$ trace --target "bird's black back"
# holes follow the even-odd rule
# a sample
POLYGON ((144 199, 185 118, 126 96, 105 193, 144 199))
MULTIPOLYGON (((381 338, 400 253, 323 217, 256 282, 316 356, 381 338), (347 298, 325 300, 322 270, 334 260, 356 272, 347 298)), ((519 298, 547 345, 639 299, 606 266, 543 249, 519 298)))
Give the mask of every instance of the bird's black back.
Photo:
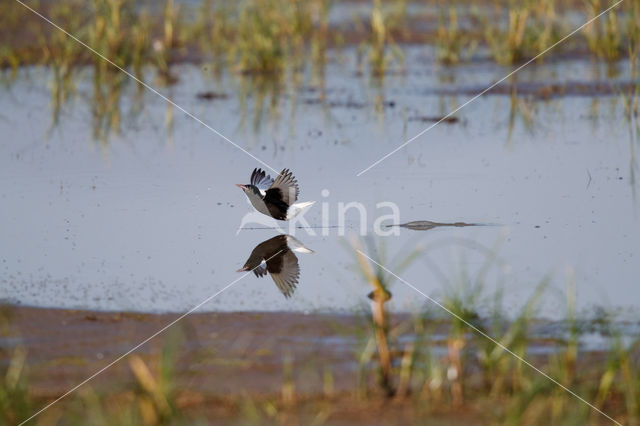
POLYGON ((263 199, 272 217, 279 220, 285 220, 287 216, 289 205, 284 201, 282 192, 280 188, 271 188, 267 190, 263 199))

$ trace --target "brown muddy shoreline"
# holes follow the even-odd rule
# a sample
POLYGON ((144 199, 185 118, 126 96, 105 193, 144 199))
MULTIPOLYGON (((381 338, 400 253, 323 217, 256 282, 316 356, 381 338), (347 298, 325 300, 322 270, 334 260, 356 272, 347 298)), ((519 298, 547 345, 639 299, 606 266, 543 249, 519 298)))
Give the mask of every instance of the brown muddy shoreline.
MULTIPOLYGON (((174 343, 179 347, 175 360, 177 396, 176 403, 181 410, 196 419, 206 418, 208 424, 219 424, 246 420, 243 405, 248 398, 255 404, 274 404, 284 411, 284 424, 304 423, 325 415, 332 424, 349 424, 355 421, 379 424, 397 424, 416 420, 416 405, 408 398, 388 399, 374 391, 365 399, 358 397, 355 387, 357 380, 357 354, 360 349, 358 339, 367 328, 366 319, 355 315, 235 312, 231 313, 193 313, 134 352, 152 366, 156 365, 159 355, 174 343), (289 362, 293 371, 294 400, 281 397, 288 381, 285 371, 289 362), (331 374, 331 385, 327 385, 327 374, 331 374)), ((151 314, 5 306, 1 309, 5 320, 4 335, 0 337, 0 365, 9 365, 14 348, 23 346, 27 354, 29 394, 43 405, 60 396, 177 318, 180 314, 151 314)), ((133 398, 129 390, 135 381, 127 359, 122 359, 75 392, 94 391, 105 395, 105 401, 133 398)), ((432 419, 450 424, 482 424, 483 415, 473 404, 455 412, 432 413, 432 419)), ((43 416, 45 423, 66 417, 61 404, 43 416)))
MULTIPOLYGON (((356 317, 324 314, 307 315, 299 313, 210 313, 192 313, 138 349, 136 353, 146 356, 151 356, 160 352, 167 339, 177 339, 189 367, 182 372, 190 375, 189 382, 201 390, 214 393, 224 393, 247 388, 256 394, 279 391, 282 375, 282 360, 285 354, 294 354, 297 361, 305 363, 319 357, 337 368, 353 362, 352 341, 347 337, 363 320, 356 317), (200 381, 197 373, 206 373, 218 377, 216 382, 200 381), (338 338, 341 344, 325 344, 324 339, 338 338), (181 337, 174 336, 177 328, 181 337)), ((53 395, 107 364, 178 318, 180 314, 154 314, 123 312, 108 312, 11 306, 4 309, 8 318, 8 338, 5 342, 24 346, 28 354, 28 364, 39 373, 33 384, 39 393, 53 395)), ((125 362, 114 367, 106 376, 115 376, 128 369, 125 362)), ((343 371, 338 377, 349 381, 347 371, 343 371)))
MULTIPOLYGON (((74 407, 89 394, 99 395, 101 404, 112 407, 135 403, 139 397, 135 390, 140 384, 131 359, 141 359, 156 377, 161 376, 161 363, 170 360, 172 370, 171 385, 174 405, 187 419, 206 419, 207 424, 245 423, 251 419, 251 410, 276 413, 272 421, 278 424, 307 424, 314 422, 333 424, 405 424, 425 421, 450 424, 487 424, 507 408, 508 402, 492 399, 484 391, 477 363, 467 358, 467 396, 463 405, 450 403, 446 385, 442 396, 430 394, 430 390, 418 387, 386 397, 376 382, 377 355, 362 363, 372 326, 365 315, 285 312, 263 312, 195 313, 187 316, 122 359, 117 359, 182 315, 42 308, 5 305, 0 310, 0 366, 9 369, 18 351, 26 352, 27 391, 34 405, 44 406, 116 360, 113 364, 42 416, 45 424, 56 424, 68 418, 67 407, 74 407), (491 404, 493 412, 487 412, 487 404, 491 404)), ((424 345, 445 369, 448 364, 447 346, 453 343, 450 320, 433 319, 424 345)), ((406 326, 417 319, 407 314, 395 314, 390 320, 396 344, 391 347, 398 368, 405 362, 403 351, 407 337, 419 344, 421 340, 406 326)), ((538 351, 542 348, 564 347, 562 340, 531 338, 528 342, 538 348, 527 355, 527 359, 546 370, 556 355, 538 351)), ((608 356, 603 352, 581 352, 578 369, 584 380, 591 381, 588 365, 601 366, 608 356)), ((620 411, 621 398, 613 394, 609 407, 620 411)), ((257 423, 270 422, 259 415, 257 423)), ((476 344, 470 342, 468 349, 477 350, 476 344)), ((605 423, 596 417, 594 424, 605 423)))

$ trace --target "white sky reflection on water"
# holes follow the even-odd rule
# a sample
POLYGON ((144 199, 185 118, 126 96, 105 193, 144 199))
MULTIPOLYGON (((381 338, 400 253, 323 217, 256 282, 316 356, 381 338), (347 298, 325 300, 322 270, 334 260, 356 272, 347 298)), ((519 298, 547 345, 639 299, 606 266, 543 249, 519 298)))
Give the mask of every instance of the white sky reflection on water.
MULTIPOLYGON (((301 200, 318 200, 306 217, 312 225, 320 225, 321 202, 329 203, 332 225, 337 223, 337 202, 360 201, 369 207, 369 229, 375 218, 377 201, 394 201, 400 208, 401 220, 494 223, 502 226, 436 229, 426 232, 402 230, 399 237, 384 238, 390 258, 405 246, 423 245, 430 263, 420 260, 400 275, 436 298, 465 271, 474 278, 487 257, 459 242, 464 240, 490 247, 504 238, 487 278, 487 296, 502 282, 506 309, 518 309, 545 275, 552 274, 552 285, 543 302, 540 314, 557 318, 565 312, 566 267, 574 269, 580 309, 601 306, 638 308, 640 265, 640 224, 630 182, 630 138, 621 103, 614 97, 598 98, 597 120, 593 120, 592 98, 578 96, 528 103, 535 108, 533 129, 529 131, 518 117, 511 140, 508 136, 509 96, 486 96, 461 111, 461 124, 440 125, 359 179, 354 174, 429 124, 407 118, 440 115, 469 97, 441 98, 427 93, 440 84, 443 71, 430 65, 421 72, 386 79, 385 100, 395 102, 379 117, 371 105, 378 92, 347 65, 331 64, 327 71, 328 101, 339 105, 327 110, 308 100, 318 96, 317 92, 300 92, 292 120, 288 96, 282 96, 279 123, 266 120, 255 134, 249 119, 240 127, 240 106, 230 78, 217 84, 203 78, 197 67, 180 67, 181 82, 170 91, 174 100, 277 169, 291 168, 301 185, 301 200), (229 93, 229 99, 204 102, 196 99, 196 92, 213 89, 229 93), (345 107, 348 102, 365 104, 364 108, 345 107), (327 198, 320 196, 323 189, 331 191, 327 198)), ((237 273, 254 246, 276 234, 268 230, 236 231, 242 216, 251 209, 235 183, 245 183, 258 163, 194 122, 176 112, 172 141, 166 136, 164 120, 166 107, 160 100, 145 94, 145 110, 132 121, 127 113, 129 97, 124 97, 122 136, 112 135, 107 152, 91 139, 91 123, 89 70, 79 87, 80 97, 64 106, 60 125, 47 136, 50 120, 49 75, 40 69, 25 70, 0 97, 0 299, 29 305, 139 311, 184 311, 238 277, 237 273)), ((247 277, 202 310, 353 310, 366 303, 367 286, 349 266, 355 262, 333 230, 328 237, 295 235, 316 254, 298 254, 302 278, 293 299, 285 300, 269 277, 247 277)), ((578 61, 562 65, 540 65, 519 77, 525 81, 605 78, 578 61)), ((393 309, 413 310, 426 302, 398 282, 391 287, 393 309)), ((485 65, 482 72, 459 68, 455 84, 466 86, 485 83, 503 72, 485 65)), ((408 60, 421 64, 419 54, 410 50, 408 60)), ((357 228, 355 213, 347 223, 357 228)))

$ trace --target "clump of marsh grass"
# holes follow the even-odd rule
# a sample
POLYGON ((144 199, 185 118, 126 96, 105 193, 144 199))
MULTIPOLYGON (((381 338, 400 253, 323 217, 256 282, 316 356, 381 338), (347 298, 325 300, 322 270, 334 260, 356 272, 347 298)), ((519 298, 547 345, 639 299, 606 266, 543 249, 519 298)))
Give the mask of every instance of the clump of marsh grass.
POLYGON ((484 39, 488 46, 495 61, 501 64, 512 64, 533 57, 551 45, 559 39, 562 27, 562 21, 557 17, 555 0, 545 0, 537 2, 532 1, 520 2, 510 1, 505 11, 500 4, 495 4, 493 15, 489 18, 481 15, 481 20, 484 31, 484 39), (504 28, 496 23, 503 20, 506 22, 504 28))
MULTIPOLYGON (((99 392, 89 383, 45 411, 35 420, 47 424, 57 424, 61 422, 72 425, 91 424, 102 425, 133 424, 155 425, 164 424, 188 424, 178 402, 180 388, 176 384, 175 367, 179 349, 182 343, 181 332, 172 329, 165 340, 161 352, 146 359, 134 353, 121 362, 127 363, 134 380, 123 387, 113 385, 112 390, 99 392)), ((0 420, 5 424, 17 424, 32 415, 46 402, 30 394, 24 372, 26 353, 23 347, 18 347, 5 376, 7 380, 0 387, 0 420)))
MULTIPOLYGON (((389 344, 389 328, 386 310, 384 304, 391 298, 391 294, 388 289, 388 281, 384 272, 381 268, 376 265, 376 270, 372 267, 370 262, 363 253, 360 245, 357 241, 353 243, 356 257, 361 273, 372 288, 372 291, 369 296, 372 301, 372 322, 379 359, 380 365, 380 384, 386 394, 390 396, 394 394, 394 388, 391 376, 391 366, 392 362, 389 344)), ((369 350, 364 353, 370 353, 373 351, 369 350)))
MULTIPOLYGON (((522 390, 526 384, 527 368, 517 359, 493 342, 485 338, 479 341, 478 360, 482 368, 484 386, 492 397, 497 398, 522 390)), ((502 292, 496 292, 490 328, 486 331, 514 353, 522 358, 526 358, 529 345, 530 324, 535 320, 534 316, 539 305, 540 300, 548 286, 549 280, 544 278, 536 287, 524 306, 513 320, 507 320, 502 311, 502 292)))
MULTIPOLYGON (((425 417, 433 410, 456 409, 467 404, 481 401, 494 407, 489 417, 495 421, 518 424, 535 424, 550 417, 554 423, 578 422, 582 423, 602 421, 602 415, 577 399, 553 382, 550 377, 580 395, 621 422, 635 422, 639 415, 638 393, 640 384, 640 371, 633 362, 640 354, 640 338, 624 344, 618 333, 607 333, 611 340, 607 350, 598 354, 581 354, 581 341, 587 322, 579 320, 576 310, 576 287, 572 274, 568 274, 566 313, 557 337, 550 339, 536 334, 538 305, 547 293, 550 276, 541 281, 515 317, 504 313, 502 290, 495 293, 489 317, 481 306, 489 299, 484 291, 487 272, 498 259, 497 246, 487 252, 487 258, 476 277, 468 276, 464 267, 455 287, 450 282, 440 303, 454 316, 428 310, 423 316, 413 316, 410 320, 393 321, 390 312, 385 307, 389 283, 386 271, 364 256, 361 245, 357 241, 351 246, 356 254, 359 273, 373 289, 372 318, 373 335, 359 354, 361 370, 358 376, 358 393, 361 399, 372 397, 366 390, 365 370, 362 366, 377 357, 380 363, 381 386, 386 395, 394 394, 399 398, 411 395, 425 417), (527 360, 549 376, 544 376, 517 358, 527 360), (531 350, 532 345, 542 345, 546 350, 539 354, 531 350), (489 335, 509 349, 510 353, 481 333, 489 335), (434 340, 433 327, 438 327, 438 340, 434 340), (378 312, 385 313, 381 321, 378 312), (399 340, 406 342, 399 348, 399 340), (589 373, 580 373, 586 367, 589 373), (384 297, 375 297, 376 292, 384 297)), ((369 251, 383 265, 386 251, 369 243, 369 251)), ((598 331, 614 326, 608 318, 598 318, 598 331)))
POLYGON ((25 23, 28 17, 28 10, 14 2, 2 2, 0 5, 0 14, 3 18, 2 23, 7 36, 0 37, 0 70, 7 68, 11 68, 11 77, 14 78, 17 74, 18 69, 21 63, 25 61, 32 62, 37 62, 32 52, 20 49, 18 45, 18 34, 24 34, 25 30, 25 23))
POLYGON ((322 83, 325 65, 328 33, 328 16, 330 4, 329 0, 314 0, 306 2, 297 0, 250 0, 233 7, 205 1, 197 27, 200 48, 211 61, 217 76, 225 65, 240 76, 241 127, 245 125, 249 109, 248 99, 253 98, 253 129, 259 128, 265 111, 273 120, 279 117, 280 94, 284 91, 286 81, 290 83, 293 92, 299 83, 306 61, 311 60, 314 70, 314 77, 322 83))
MULTIPOLYGON (((8 363, 5 368, 0 368, 0 424, 17 424, 31 413, 33 408, 33 404, 28 392, 27 367, 27 349, 21 344, 17 344, 14 348, 4 346, 0 347, 0 356, 4 359, 8 359, 8 363)), ((9 308, 0 305, 0 338, 5 338, 14 337, 10 331, 11 312, 9 308)))
MULTIPOLYGON (((166 0, 163 10, 161 30, 158 37, 152 38, 152 25, 149 15, 144 8, 140 9, 130 0, 94 0, 94 6, 89 27, 89 44, 101 54, 122 68, 130 70, 138 80, 143 81, 143 70, 146 64, 152 64, 157 71, 156 84, 164 85, 173 84, 177 80, 170 71, 171 52, 180 42, 181 15, 172 0, 166 0)), ((129 82, 129 78, 102 58, 92 54, 89 59, 93 65, 93 97, 91 103, 93 115, 92 125, 94 138, 106 146, 110 132, 119 133, 122 120, 120 102, 125 88, 129 82)), ((142 91, 142 86, 138 84, 138 91, 142 91)))
POLYGON ((374 0, 370 23, 372 32, 369 56, 370 62, 373 72, 379 75, 383 75, 387 65, 388 58, 386 55, 386 46, 388 34, 387 28, 386 28, 380 0, 374 0))
POLYGON ((233 21, 235 30, 228 54, 235 69, 243 73, 277 73, 285 69, 289 62, 294 60, 297 54, 302 51, 305 41, 311 33, 312 25, 311 2, 274 0, 250 0, 242 5, 233 21))
MULTIPOLYGON (((78 72, 78 63, 82 63, 86 53, 79 44, 61 32, 49 28, 48 31, 38 32, 38 38, 43 50, 42 63, 50 65, 53 75, 53 79, 51 87, 52 119, 52 126, 57 124, 62 106, 75 92, 75 83, 78 72)), ((79 4, 74 2, 63 2, 52 5, 51 12, 52 19, 66 23, 69 32, 83 34, 84 28, 81 17, 79 4)))
MULTIPOLYGON (((628 45, 637 55, 640 39, 640 1, 636 0, 624 2, 610 12, 591 23, 585 30, 584 36, 590 51, 597 56, 610 61, 615 61, 627 54, 633 54, 628 51, 628 45)), ((599 0, 585 0, 584 5, 585 14, 588 18, 592 18, 610 5, 606 2, 599 0)))
POLYGON ((456 6, 452 6, 445 10, 440 8, 438 16, 438 25, 435 42, 436 43, 438 59, 443 63, 448 65, 455 64, 470 59, 471 55, 478 45, 478 41, 460 28, 458 20, 459 14, 458 10, 456 6))
MULTIPOLYGON (((585 30, 585 36, 589 49, 597 55, 611 61, 618 59, 623 52, 623 35, 621 29, 620 21, 616 11, 614 10, 591 23, 585 30)), ((594 18, 597 14, 607 6, 606 2, 598 0, 585 0, 585 14, 590 19, 594 18)))
MULTIPOLYGON (((351 248, 356 258, 359 272, 372 289, 368 296, 371 301, 371 322, 373 329, 374 339, 379 361, 379 382, 382 389, 387 396, 393 396, 396 390, 393 377, 392 366, 393 361, 390 342, 388 313, 385 305, 392 297, 389 287, 394 280, 393 276, 380 266, 387 263, 385 246, 381 243, 376 247, 371 240, 367 240, 369 250, 376 260, 372 263, 364 252, 361 242, 354 238, 351 243, 351 248)), ((402 258, 391 262, 390 266, 398 273, 407 268, 416 258, 421 249, 414 249, 402 258)), ((410 355, 402 364, 400 379, 401 388, 405 393, 407 385, 407 370, 410 366, 410 355)), ((361 365, 367 362, 373 354, 371 340, 361 357, 361 365)), ((413 347, 407 347, 408 352, 413 352, 413 347)))
POLYGON ((25 348, 19 345, 15 347, 9 356, 9 363, 6 371, 0 371, 0 389, 0 422, 3 424, 17 424, 32 412, 33 405, 28 393, 27 379, 25 374, 27 353, 25 348))
POLYGON ((152 43, 152 58, 158 72, 157 80, 160 85, 170 85, 176 83, 178 79, 171 71, 170 66, 172 59, 172 54, 173 50, 181 45, 184 36, 183 31, 183 19, 179 5, 175 5, 173 0, 166 0, 163 10, 162 23, 162 31, 161 36, 154 39, 152 43))
POLYGON ((366 48, 368 50, 369 64, 372 75, 379 78, 383 77, 390 64, 395 60, 400 62, 403 57, 402 52, 395 43, 392 33, 392 25, 399 25, 400 20, 395 17, 402 16, 402 7, 399 15, 391 13, 385 13, 381 0, 373 0, 373 6, 370 18, 370 32, 369 41, 366 48))
MULTIPOLYGON (((640 99, 640 82, 633 87, 633 85, 628 92, 621 92, 620 95, 623 102, 625 113, 625 117, 631 122, 633 122, 635 118, 639 116, 640 111, 639 107, 640 99)), ((633 43, 629 43, 629 74, 632 79, 640 77, 640 72, 639 68, 640 64, 639 57, 640 59, 640 53, 633 43)))
POLYGON ((235 24, 232 15, 234 9, 225 3, 214 2, 213 0, 204 0, 198 12, 198 18, 195 24, 191 35, 198 40, 199 50, 203 52, 207 55, 207 59, 212 61, 213 66, 216 73, 220 74, 221 70, 227 65, 230 58, 227 57, 227 52, 231 50, 233 45, 232 39, 235 29, 235 24))
POLYGON ((516 88, 514 86, 509 96, 509 109, 506 144, 512 144, 514 131, 516 127, 516 122, 521 122, 524 127, 527 131, 532 132, 534 128, 534 125, 537 112, 536 104, 530 97, 519 95, 516 88))
POLYGON ((301 1, 297 0, 251 0, 239 3, 234 7, 205 0, 202 4, 193 34, 198 38, 200 48, 205 54, 210 55, 218 68, 225 64, 241 74, 277 74, 292 66, 299 66, 302 59, 307 56, 307 46, 311 48, 311 58, 315 62, 324 56, 328 34, 328 15, 330 4, 328 0, 301 1))

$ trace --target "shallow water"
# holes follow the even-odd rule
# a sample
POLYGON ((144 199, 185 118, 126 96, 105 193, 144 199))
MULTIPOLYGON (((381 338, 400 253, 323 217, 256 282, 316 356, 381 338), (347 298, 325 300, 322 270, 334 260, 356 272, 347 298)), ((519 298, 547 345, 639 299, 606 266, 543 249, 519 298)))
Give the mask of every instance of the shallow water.
MULTIPOLYGON (((563 96, 544 101, 526 98, 513 98, 502 95, 481 97, 456 114, 458 123, 440 124, 360 177, 355 174, 431 124, 420 117, 439 117, 469 99, 468 87, 484 88, 509 70, 485 62, 449 69, 435 66, 431 50, 407 47, 407 72, 392 72, 381 86, 357 73, 352 49, 333 54, 326 72, 326 93, 308 73, 299 91, 289 86, 275 98, 277 108, 258 110, 253 90, 242 107, 241 79, 226 75, 215 81, 194 64, 175 67, 180 83, 161 92, 275 169, 291 168, 301 185, 301 201, 318 201, 305 217, 311 226, 322 226, 322 208, 328 209, 330 227, 338 225, 338 202, 358 201, 367 207, 367 229, 390 209, 376 209, 376 202, 393 201, 400 209, 399 221, 467 222, 492 226, 440 227, 426 231, 399 228, 399 235, 379 238, 389 257, 382 262, 393 270, 392 257, 407 255, 412 247, 419 246, 425 252, 400 276, 438 301, 453 288, 471 298, 472 290, 459 284, 483 277, 484 289, 477 305, 489 306, 495 289, 503 288, 505 310, 517 313, 545 277, 551 278, 538 315, 555 318, 566 315, 566 287, 574 276, 579 310, 589 311, 594 305, 631 311, 638 307, 640 227, 632 170, 637 166, 631 152, 639 148, 618 96, 563 96), (195 94, 209 90, 229 95, 226 99, 200 100, 195 94), (436 88, 462 92, 458 94, 435 94, 436 88)), ((121 101, 121 134, 110 133, 107 142, 96 142, 92 128, 91 70, 87 69, 78 77, 77 95, 63 107, 58 126, 51 127, 50 72, 41 68, 23 69, 0 97, 0 240, 0 299, 36 306, 145 311, 185 311, 242 276, 239 272, 254 246, 278 234, 275 230, 238 230, 243 215, 253 210, 235 183, 247 183, 251 170, 261 164, 151 93, 144 91, 142 112, 133 115, 135 86, 129 84, 121 101)), ((302 277, 293 298, 285 299, 269 277, 245 276, 199 310, 262 310, 351 311, 366 307, 369 288, 354 267, 356 261, 338 227, 310 234, 298 228, 294 235, 316 253, 298 255, 302 277)), ((628 81, 623 63, 613 75, 604 65, 575 60, 532 65, 518 74, 518 82, 628 81)), ((430 303, 398 280, 392 284, 392 309, 414 311, 430 303)), ((347 234, 360 228, 356 211, 349 212, 345 226, 347 234)))

